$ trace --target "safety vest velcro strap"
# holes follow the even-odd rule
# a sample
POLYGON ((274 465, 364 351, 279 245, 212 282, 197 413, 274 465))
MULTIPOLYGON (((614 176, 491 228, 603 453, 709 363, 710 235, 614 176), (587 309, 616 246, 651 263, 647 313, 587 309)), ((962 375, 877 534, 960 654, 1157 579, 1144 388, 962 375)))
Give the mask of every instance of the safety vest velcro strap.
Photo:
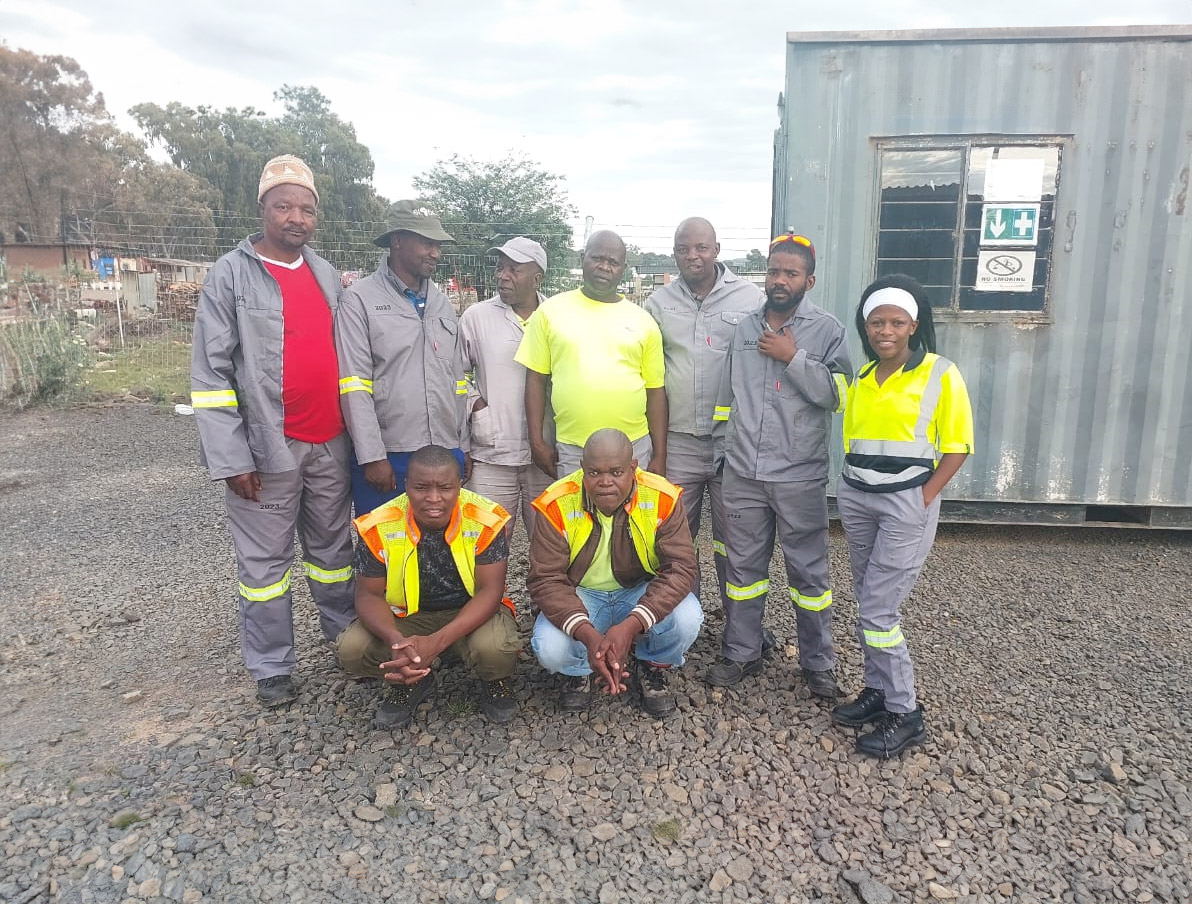
POLYGON ((891 648, 904 643, 904 637, 900 625, 886 631, 878 631, 864 630, 863 633, 866 645, 875 648, 891 648))
POLYGON ((790 593, 792 601, 796 606, 805 610, 820 612, 832 606, 833 599, 831 589, 815 596, 803 594, 792 586, 790 593))
POLYGON ((239 590, 242 597, 249 602, 264 602, 282 596, 290 590, 291 572, 287 569, 282 579, 275 583, 264 587, 250 587, 241 582, 239 584, 239 590))
POLYGON ((353 575, 353 570, 351 566, 331 570, 322 568, 306 562, 304 568, 307 577, 322 584, 331 584, 345 582, 351 579, 353 575))
POLYGON ((456 395, 467 395, 467 382, 464 380, 458 380, 456 383, 456 395))
POLYGON ((935 453, 935 447, 931 442, 921 441, 874 440, 870 439, 852 439, 848 445, 848 453, 857 455, 880 456, 934 461, 935 453))
POLYGON ((763 596, 769 592, 770 584, 769 580, 765 579, 746 586, 740 586, 730 583, 726 583, 726 593, 729 599, 741 601, 754 599, 758 597, 763 596))
POLYGON ((838 401, 835 413, 841 413, 845 410, 846 399, 848 388, 848 380, 844 374, 837 373, 833 373, 833 378, 836 385, 838 397, 838 401))
POLYGON ((355 391, 365 391, 372 395, 373 391, 373 381, 356 376, 350 376, 339 379, 340 395, 355 391))
POLYGON ((731 413, 731 406, 721 406, 719 405, 714 407, 713 421, 728 421, 731 413))
POLYGON ((238 407, 236 392, 230 388, 226 390, 192 391, 191 396, 192 408, 199 408, 238 407))
POLYGON ((723 556, 727 556, 726 547, 722 541, 713 539, 712 544, 714 553, 723 556))

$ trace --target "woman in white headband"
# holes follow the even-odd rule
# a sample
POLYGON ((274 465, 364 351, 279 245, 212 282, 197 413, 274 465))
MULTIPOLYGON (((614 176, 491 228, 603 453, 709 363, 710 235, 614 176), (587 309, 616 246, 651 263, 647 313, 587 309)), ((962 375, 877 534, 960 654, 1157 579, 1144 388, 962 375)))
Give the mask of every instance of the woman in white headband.
POLYGON ((848 389, 844 418, 845 461, 837 489, 838 511, 846 534, 859 609, 857 632, 864 655, 864 688, 854 701, 837 706, 831 715, 835 724, 860 728, 876 722, 873 729, 857 737, 857 751, 886 759, 926 740, 922 706, 917 699, 912 664, 900 623, 900 610, 914 586, 933 541, 940 511, 940 494, 973 449, 973 421, 966 387, 955 364, 935 353, 935 329, 928 297, 922 286, 909 276, 895 275, 880 278, 864 291, 856 313, 856 325, 868 360, 848 389))

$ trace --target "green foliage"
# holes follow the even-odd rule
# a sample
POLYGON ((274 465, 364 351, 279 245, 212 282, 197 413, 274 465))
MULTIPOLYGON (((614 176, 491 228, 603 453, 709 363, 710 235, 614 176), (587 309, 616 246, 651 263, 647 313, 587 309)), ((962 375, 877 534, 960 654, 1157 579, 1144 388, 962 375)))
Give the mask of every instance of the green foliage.
POLYGON ((175 167, 212 188, 214 205, 222 212, 217 225, 219 248, 229 248, 258 227, 257 191, 262 168, 271 157, 284 153, 296 154, 312 168, 320 197, 320 221, 316 242, 339 267, 371 265, 377 255, 369 249, 360 261, 352 250, 368 243, 386 205, 372 187, 374 164, 369 149, 358 142, 354 127, 331 111, 329 100, 316 88, 284 85, 273 97, 285 106, 282 116, 270 117, 253 107, 219 109, 203 106, 192 108, 173 102, 164 107, 150 103, 136 105, 130 112, 150 141, 164 147, 175 167))
POLYGON ((572 234, 569 222, 576 210, 568 201, 563 176, 545 171, 535 162, 519 154, 510 153, 498 160, 481 161, 456 154, 435 164, 431 169, 413 179, 413 186, 440 215, 446 228, 459 242, 452 250, 467 260, 480 261, 471 275, 481 299, 495 292, 492 275, 494 260, 486 254, 487 249, 517 235, 526 235, 540 242, 548 252, 548 282, 566 272, 572 234))
POLYGON ((243 788, 252 788, 257 785, 257 781, 254 775, 250 771, 239 775, 235 782, 239 786, 243 788))
POLYGON ((127 829, 138 822, 142 821, 142 816, 132 812, 119 815, 112 823, 112 827, 121 830, 127 829))
POLYGON ((81 382, 90 357, 86 342, 73 328, 65 313, 0 325, 0 400, 21 408, 34 404, 66 398, 81 382))

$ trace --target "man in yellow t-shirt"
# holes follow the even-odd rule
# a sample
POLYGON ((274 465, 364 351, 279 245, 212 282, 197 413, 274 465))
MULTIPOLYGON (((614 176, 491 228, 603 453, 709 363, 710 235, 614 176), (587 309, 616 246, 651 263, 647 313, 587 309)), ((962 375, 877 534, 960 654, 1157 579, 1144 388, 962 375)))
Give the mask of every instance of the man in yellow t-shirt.
POLYGON ((527 368, 525 402, 532 461, 553 479, 578 469, 584 443, 600 428, 615 428, 625 433, 633 443, 634 457, 654 473, 665 473, 667 417, 662 337, 656 322, 645 310, 622 297, 616 290, 625 269, 626 252, 623 240, 612 231, 598 231, 590 237, 582 257, 583 287, 548 298, 528 323, 515 359, 527 368), (556 441, 554 448, 543 438, 548 386, 554 414, 556 441))

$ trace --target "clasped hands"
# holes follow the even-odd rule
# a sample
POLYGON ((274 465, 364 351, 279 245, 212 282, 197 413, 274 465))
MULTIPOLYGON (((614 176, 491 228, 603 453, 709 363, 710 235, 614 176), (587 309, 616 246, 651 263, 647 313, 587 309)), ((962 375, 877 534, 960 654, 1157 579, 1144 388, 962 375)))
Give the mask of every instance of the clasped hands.
POLYGON ((575 638, 584 644, 588 651, 588 660, 597 681, 609 695, 616 695, 628 689, 627 681, 629 677, 628 660, 630 647, 644 628, 639 619, 631 614, 602 635, 589 621, 576 630, 575 638))

